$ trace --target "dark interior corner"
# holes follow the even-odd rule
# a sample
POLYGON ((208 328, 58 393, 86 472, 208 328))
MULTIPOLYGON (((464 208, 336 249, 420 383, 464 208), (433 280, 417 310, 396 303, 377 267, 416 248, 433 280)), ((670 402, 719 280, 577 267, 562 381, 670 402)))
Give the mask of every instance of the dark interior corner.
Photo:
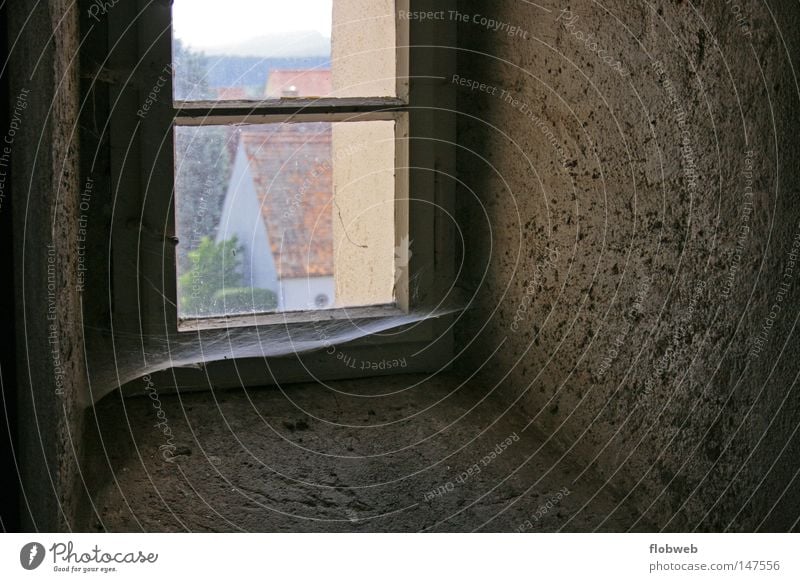
MULTIPOLYGON (((0 470, 4 475, 13 476, 6 481, 5 492, 0 501, 0 517, 2 521, 1 531, 18 531, 20 527, 19 514, 20 491, 14 454, 14 443, 17 432, 16 413, 16 351, 14 329, 15 307, 14 286, 6 284, 3 288, 0 304, 3 314, 2 344, 5 348, 0 355, 0 373, 3 408, 4 413, 0 419, 0 470)), ((11 169, 6 169, 0 217, 0 235, 2 239, 2 247, 7 251, 13 247, 11 177, 11 169)), ((7 133, 9 121, 9 92, 8 75, 4 73, 0 79, 0 97, 1 125, 3 134, 7 133)), ((7 7, 5 3, 0 8, 0 58, 7 72, 9 51, 8 46, 7 7)), ((6 274, 6 282, 10 279, 8 274, 13 274, 13 253, 4 251, 0 258, 2 262, 1 271, 6 274)))

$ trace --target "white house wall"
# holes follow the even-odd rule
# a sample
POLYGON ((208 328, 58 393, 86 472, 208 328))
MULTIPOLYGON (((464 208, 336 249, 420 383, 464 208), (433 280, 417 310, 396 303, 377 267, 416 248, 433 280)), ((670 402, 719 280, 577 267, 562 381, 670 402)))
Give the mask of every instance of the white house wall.
POLYGON ((237 153, 223 208, 220 226, 217 237, 217 242, 228 239, 236 235, 243 248, 242 265, 244 276, 244 286, 262 289, 267 289, 278 292, 278 284, 275 265, 270 246, 267 230, 263 220, 259 201, 251 175, 248 161, 242 147, 239 147, 237 153))
POLYGON ((329 298, 329 304, 322 308, 330 308, 334 307, 335 295, 335 282, 332 276, 326 277, 281 279, 281 289, 279 301, 279 309, 283 311, 292 311, 318 309, 315 303, 315 298, 322 293, 329 298))

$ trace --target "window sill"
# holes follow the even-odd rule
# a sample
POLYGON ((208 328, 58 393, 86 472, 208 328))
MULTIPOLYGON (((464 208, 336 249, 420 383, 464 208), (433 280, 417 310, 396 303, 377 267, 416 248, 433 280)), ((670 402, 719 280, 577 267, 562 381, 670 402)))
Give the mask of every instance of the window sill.
POLYGON ((312 323, 345 320, 358 320, 376 318, 383 318, 406 315, 405 311, 393 304, 372 306, 330 309, 326 310, 295 311, 271 313, 233 315, 203 318, 179 319, 177 328, 179 332, 195 332, 203 330, 254 327, 276 325, 289 325, 297 323, 312 323))

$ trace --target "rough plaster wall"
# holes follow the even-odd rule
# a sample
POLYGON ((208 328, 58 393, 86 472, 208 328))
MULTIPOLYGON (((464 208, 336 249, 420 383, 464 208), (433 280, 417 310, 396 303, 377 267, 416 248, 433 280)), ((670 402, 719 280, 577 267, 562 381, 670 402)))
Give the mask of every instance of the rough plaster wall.
POLYGON ((395 206, 394 180, 395 176, 395 124, 391 122, 334 123, 331 128, 334 196, 332 204, 334 268, 336 283, 336 305, 341 307, 388 304, 394 300, 395 275, 395 228, 385 226, 394 224, 395 206))
POLYGON ((395 36, 394 21, 392 17, 394 0, 356 0, 349 2, 333 2, 333 22, 331 54, 334 65, 332 69, 333 81, 333 94, 337 97, 392 96, 396 94, 396 80, 389 72, 394 71, 395 49, 395 36))
MULTIPOLYGON (((394 221, 394 153, 392 128, 389 123, 332 124, 332 137, 334 197, 334 270, 337 275, 336 304, 341 307, 392 303, 394 287, 393 266, 376 273, 376 266, 394 262, 395 246, 395 230, 382 227, 394 221)), ((338 97, 396 96, 396 80, 391 73, 395 68, 395 35, 392 0, 360 0, 356 2, 335 2, 333 8, 332 51, 333 94, 338 97)))
POLYGON ((86 387, 79 297, 76 287, 78 258, 77 245, 79 183, 77 143, 78 79, 77 69, 78 23, 76 7, 67 1, 37 2, 25 0, 9 7, 10 29, 21 34, 12 48, 11 93, 13 98, 25 88, 28 92, 27 106, 21 116, 21 127, 14 138, 12 158, 15 190, 15 248, 20 394, 20 461, 24 494, 22 511, 25 529, 59 530, 70 529, 77 503, 78 476, 75 461, 81 443, 82 415, 76 396, 86 387), (50 253, 47 245, 55 245, 50 253))
POLYGON ((487 376, 503 380, 507 396, 576 458, 602 471, 612 486, 633 501, 661 529, 796 530, 799 511, 797 472, 799 404, 796 324, 800 282, 798 266, 787 279, 792 241, 799 233, 798 117, 800 40, 797 4, 788 1, 740 2, 741 26, 730 2, 538 2, 500 1, 491 3, 464 0, 458 9, 471 17, 460 25, 459 76, 488 85, 474 90, 459 86, 460 179, 480 198, 462 216, 472 234, 466 256, 483 309, 472 310, 471 324, 461 331, 463 344, 478 337, 464 362, 481 364, 487 376), (491 30, 471 18, 478 13, 521 28, 525 35, 491 30), (774 303, 779 307, 758 358, 749 356, 774 303), (752 154, 752 197, 747 189, 749 150, 752 154), (608 65, 598 56, 601 48, 614 57, 608 65), (678 130, 683 110, 688 142, 678 130), (672 102, 668 83, 677 89, 672 102))

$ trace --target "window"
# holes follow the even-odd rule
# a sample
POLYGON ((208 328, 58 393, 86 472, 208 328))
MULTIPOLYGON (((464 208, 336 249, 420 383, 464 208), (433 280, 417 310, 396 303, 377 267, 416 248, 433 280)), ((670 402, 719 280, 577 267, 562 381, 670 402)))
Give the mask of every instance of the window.
MULTIPOLYGON (((392 330, 356 340, 351 347, 372 358, 416 353, 405 371, 431 371, 448 363, 450 324, 447 318, 427 319, 423 313, 440 308, 453 293, 457 244, 454 220, 455 94, 447 81, 455 69, 455 22, 409 21, 410 10, 440 10, 449 3, 415 0, 297 0, 290 2, 179 0, 156 2, 119 3, 108 15, 109 42, 115 44, 110 67, 130 73, 129 80, 112 88, 111 164, 116 188, 112 241, 115 320, 135 334, 214 337, 215 330, 285 328, 313 323, 325 338, 334 326, 350 325, 357 330, 392 330), (423 314, 405 328, 395 329, 388 321, 412 313, 423 314)), ((298 354, 300 378, 310 373, 333 377, 357 376, 351 369, 341 372, 323 356, 298 354)))
POLYGON ((407 145, 396 135, 407 127, 406 96, 407 78, 397 75, 397 25, 392 0, 355 1, 303 0, 264 3, 258 0, 230 0, 221 12, 217 1, 174 0, 172 57, 174 98, 175 188, 179 319, 276 311, 298 312, 316 309, 408 304, 396 284, 403 279, 403 265, 396 264, 397 246, 407 240, 407 224, 397 224, 395 217, 406 216, 407 192, 400 190, 396 175, 407 170, 400 163, 407 145), (329 113, 321 115, 305 111, 323 105, 329 113))

